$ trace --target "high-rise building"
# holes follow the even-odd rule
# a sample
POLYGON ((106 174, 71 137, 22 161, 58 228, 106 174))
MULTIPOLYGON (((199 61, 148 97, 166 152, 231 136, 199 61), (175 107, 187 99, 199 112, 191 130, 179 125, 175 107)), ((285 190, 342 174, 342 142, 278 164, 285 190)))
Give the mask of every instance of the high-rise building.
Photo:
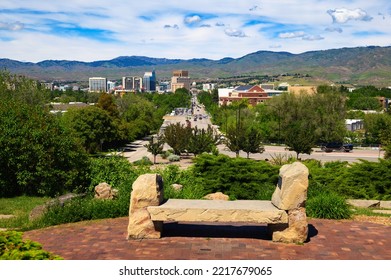
POLYGON ((171 79, 171 91, 174 92, 178 89, 180 88, 184 88, 190 91, 191 81, 189 76, 189 72, 185 70, 175 70, 174 72, 173 70, 173 75, 171 79))
POLYGON ((122 80, 122 84, 123 90, 137 92, 142 90, 143 84, 143 79, 140 77, 136 76, 132 76, 130 77, 123 77, 122 80))
POLYGON ((107 92, 107 79, 102 77, 91 77, 93 78, 89 78, 89 91, 92 92, 107 92))
POLYGON ((152 92, 156 91, 156 75, 154 70, 151 72, 145 72, 144 76, 143 77, 143 87, 144 91, 148 92, 152 92))

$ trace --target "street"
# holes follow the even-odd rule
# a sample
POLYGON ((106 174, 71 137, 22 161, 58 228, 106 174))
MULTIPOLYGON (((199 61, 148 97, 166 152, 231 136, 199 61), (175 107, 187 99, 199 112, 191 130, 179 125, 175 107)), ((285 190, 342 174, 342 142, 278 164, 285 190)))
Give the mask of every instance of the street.
MULTIPOLYGON (((314 148, 312 153, 310 155, 304 154, 300 154, 299 156, 302 160, 309 159, 315 159, 324 162, 336 161, 359 162, 361 159, 369 161, 378 161, 378 159, 384 157, 384 151, 380 151, 376 148, 368 148, 354 147, 353 151, 349 152, 343 152, 335 151, 327 153, 319 149, 321 148, 314 148)), ((190 123, 191 127, 196 127, 200 129, 206 129, 208 125, 212 125, 210 118, 205 111, 203 106, 198 104, 194 107, 194 111, 193 115, 182 114, 173 116, 169 115, 165 115, 163 126, 165 126, 179 122, 185 125, 187 119, 190 123), (201 118, 195 118, 194 115, 201 116, 201 118)), ((271 160, 277 156, 283 156, 287 158, 291 156, 296 157, 296 153, 292 151, 288 151, 285 146, 264 145, 265 151, 261 154, 250 154, 250 158, 257 160, 271 160)), ((152 160, 152 156, 144 146, 149 141, 145 140, 138 140, 128 145, 130 146, 131 151, 126 151, 122 154, 131 162, 136 161, 147 155, 152 160)), ((223 143, 217 146, 220 153, 232 157, 236 156, 234 152, 229 151, 223 143)), ((240 157, 247 157, 246 152, 240 152, 240 157)), ((165 150, 169 149, 169 145, 165 145, 165 150)))

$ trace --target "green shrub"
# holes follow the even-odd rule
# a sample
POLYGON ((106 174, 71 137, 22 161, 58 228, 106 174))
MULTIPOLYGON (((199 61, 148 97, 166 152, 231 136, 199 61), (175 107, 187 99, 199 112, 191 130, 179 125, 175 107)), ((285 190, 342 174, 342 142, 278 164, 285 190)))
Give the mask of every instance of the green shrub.
POLYGON ((103 157, 91 158, 90 164, 91 170, 89 175, 91 183, 89 187, 89 192, 85 197, 73 199, 67 202, 63 206, 59 205, 53 206, 44 214, 42 218, 34 222, 32 228, 42 227, 66 223, 70 223, 79 221, 119 217, 128 215, 130 199, 130 195, 133 183, 140 174, 150 173, 149 167, 145 166, 137 166, 133 165, 125 158, 118 156, 103 157), (106 182, 114 188, 118 189, 118 198, 111 200, 98 200, 93 198, 94 194, 94 187, 102 182, 106 182))
POLYGON ((76 139, 62 127, 58 119, 50 113, 45 107, 15 100, 15 97, 7 95, 0 90, 1 99, 0 106, 0 197, 8 197, 24 195, 56 196, 70 191, 83 192, 88 184, 86 177, 88 170, 88 158, 76 139))
POLYGON ((315 196, 308 198, 306 205, 306 211, 307 215, 314 218, 333 219, 347 219, 351 217, 351 211, 348 204, 347 204, 345 199, 341 196, 332 192, 322 192, 315 196))
POLYGON ((143 156, 142 159, 138 160, 133 163, 136 165, 153 165, 153 163, 147 156, 143 156))
POLYGON ((251 199, 270 200, 273 192, 278 181, 278 176, 279 168, 263 161, 257 161, 241 158, 231 158, 225 155, 220 155, 216 156, 207 154, 202 154, 194 159, 194 164, 191 169, 194 177, 199 185, 203 187, 206 193, 222 192, 233 198, 240 199, 251 199))
POLYGON ((171 162, 175 162, 180 161, 180 157, 179 155, 171 154, 173 155, 169 155, 167 159, 171 162))
POLYGON ((41 244, 28 240, 23 241, 21 232, 9 231, 4 232, 0 232, 0 260, 52 260, 56 259, 58 260, 62 258, 44 250, 42 248, 41 244))

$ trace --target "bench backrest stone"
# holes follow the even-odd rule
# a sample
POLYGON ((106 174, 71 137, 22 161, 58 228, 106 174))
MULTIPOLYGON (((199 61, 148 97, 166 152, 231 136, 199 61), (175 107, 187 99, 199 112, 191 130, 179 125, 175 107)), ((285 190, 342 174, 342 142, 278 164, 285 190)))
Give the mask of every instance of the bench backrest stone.
POLYGON ((130 201, 128 233, 128 238, 160 238, 161 232, 161 223, 153 222, 147 209, 148 206, 158 206, 162 204, 164 196, 163 191, 163 182, 162 177, 158 174, 143 174, 138 177, 133 184, 130 201))
POLYGON ((308 168, 303 164, 299 162, 294 162, 294 163, 285 165, 280 168, 279 177, 279 181, 276 188, 275 192, 273 193, 271 202, 278 208, 284 210, 291 210, 300 208, 305 206, 305 202, 307 198, 308 181, 308 177, 309 173, 308 168))

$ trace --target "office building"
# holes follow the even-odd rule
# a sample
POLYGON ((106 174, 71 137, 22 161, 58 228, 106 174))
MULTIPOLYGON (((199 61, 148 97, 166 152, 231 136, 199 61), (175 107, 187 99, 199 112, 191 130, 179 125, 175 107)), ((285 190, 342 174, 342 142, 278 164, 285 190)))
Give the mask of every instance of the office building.
POLYGON ((127 77, 123 77, 122 80, 122 89, 126 91, 139 92, 142 90, 143 84, 143 78, 136 76, 131 76, 127 77))
POLYGON ((156 90, 156 75, 154 70, 151 72, 145 72, 143 79, 143 90, 146 92, 155 92, 156 90))
POLYGON ((191 85, 191 81, 189 76, 189 72, 184 70, 175 70, 177 71, 173 71, 173 75, 171 79, 171 91, 174 92, 178 89, 180 88, 184 88, 190 91, 191 85))
POLYGON ((93 78, 89 78, 89 91, 92 92, 107 92, 107 79, 102 77, 91 77, 93 78))

